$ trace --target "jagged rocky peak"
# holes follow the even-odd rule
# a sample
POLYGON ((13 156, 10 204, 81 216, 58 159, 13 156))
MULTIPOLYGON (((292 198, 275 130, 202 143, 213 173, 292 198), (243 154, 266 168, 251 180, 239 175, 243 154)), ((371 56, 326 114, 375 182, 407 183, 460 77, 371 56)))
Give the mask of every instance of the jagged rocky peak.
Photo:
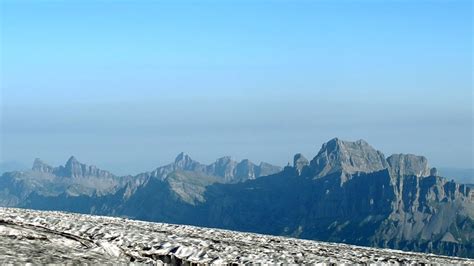
POLYGON ((302 172, 305 167, 309 165, 309 163, 308 159, 304 157, 301 153, 299 153, 294 156, 293 165, 296 170, 298 173, 298 175, 301 175, 302 172))
POLYGON ((72 177, 79 177, 84 176, 85 168, 85 166, 83 170, 82 164, 73 156, 71 156, 67 161, 64 167, 64 171, 65 176, 72 177))
POLYGON ((206 167, 206 173, 214 176, 221 177, 223 182, 228 183, 233 183, 245 181, 250 179, 254 179, 258 177, 263 176, 274 174, 282 170, 280 167, 272 165, 268 163, 262 162, 258 165, 256 165, 249 160, 245 159, 239 162, 233 160, 230 156, 226 156, 215 160, 217 161, 206 167))
POLYGON ((245 180, 246 179, 255 179, 256 177, 256 167, 258 167, 247 159, 245 159, 238 163, 236 167, 236 171, 235 176, 245 180))
POLYGON ((33 163, 32 170, 34 171, 48 173, 52 173, 54 169, 53 167, 47 164, 40 159, 38 158, 36 158, 33 163))
POLYGON ((217 167, 224 167, 226 168, 231 167, 236 165, 237 163, 236 161, 232 159, 233 158, 229 156, 226 156, 219 158, 211 165, 215 165, 217 167))
POLYGON ((67 168, 72 167, 70 168, 80 166, 81 163, 73 156, 71 156, 67 161, 65 165, 67 168))
POLYGON ((67 161, 65 165, 54 169, 54 173, 59 176, 76 178, 83 177, 109 177, 114 176, 110 172, 99 169, 95 166, 92 165, 90 166, 81 163, 72 155, 67 161))
POLYGON ((326 175, 339 172, 345 175, 349 175, 358 172, 362 172, 369 173, 379 171, 388 168, 388 164, 383 153, 375 149, 362 139, 354 142, 341 140, 337 138, 335 138, 323 144, 321 149, 311 162, 310 165, 314 177, 322 177, 326 175))
POLYGON ((207 167, 208 171, 208 172, 212 173, 217 176, 223 177, 225 180, 231 178, 229 179, 233 178, 234 174, 234 170, 237 164, 237 162, 233 160, 230 156, 226 156, 218 159, 212 164, 207 167))
POLYGON ((200 164, 192 159, 189 155, 184 153, 184 152, 179 153, 175 159, 175 160, 174 164, 176 168, 184 170, 193 170, 200 164))
POLYGON ((423 177, 433 175, 437 176, 437 172, 436 168, 431 169, 428 164, 428 160, 423 156, 419 156, 411 154, 394 154, 387 158, 388 163, 390 167, 391 172, 400 176, 408 176, 408 175, 412 176, 423 177))

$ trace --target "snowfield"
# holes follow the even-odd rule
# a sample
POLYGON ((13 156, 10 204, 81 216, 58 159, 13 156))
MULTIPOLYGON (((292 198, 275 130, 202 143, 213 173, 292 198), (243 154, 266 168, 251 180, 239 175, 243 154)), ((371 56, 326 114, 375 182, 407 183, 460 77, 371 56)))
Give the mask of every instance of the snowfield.
POLYGON ((342 244, 329 243, 224 230, 181 225, 136 221, 127 219, 57 212, 36 211, 23 209, 0 208, 0 263, 126 263, 133 262, 157 264, 189 264, 193 263, 206 264, 254 263, 273 264, 289 263, 293 264, 312 263, 422 263, 445 264, 474 264, 474 260, 428 254, 362 247, 342 244))

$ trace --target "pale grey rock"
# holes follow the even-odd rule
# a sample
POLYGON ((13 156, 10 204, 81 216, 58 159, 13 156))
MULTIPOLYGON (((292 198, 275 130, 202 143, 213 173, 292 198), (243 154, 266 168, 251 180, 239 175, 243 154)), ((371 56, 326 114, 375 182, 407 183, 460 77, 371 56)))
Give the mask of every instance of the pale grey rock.
POLYGON ((64 166, 52 167, 39 159, 35 159, 31 170, 5 173, 0 177, 0 206, 17 206, 20 204, 25 204, 25 200, 33 193, 45 196, 57 196, 61 194, 66 194, 72 196, 87 195, 85 196, 99 195, 103 195, 115 192, 131 180, 131 176, 122 177, 118 177, 107 171, 99 169, 95 166, 91 166, 80 163, 73 155, 64 166))
POLYGON ((245 159, 238 163, 236 167, 235 176, 239 178, 241 180, 249 180, 257 178, 256 173, 256 168, 258 167, 247 159, 245 159))
POLYGON ((265 162, 261 162, 258 166, 257 171, 256 169, 257 177, 267 176, 272 175, 278 173, 282 171, 282 168, 278 166, 273 165, 265 162))
POLYGON ((271 175, 281 171, 281 168, 264 162, 260 163, 260 165, 256 165, 247 159, 238 162, 232 159, 228 156, 219 159, 215 162, 206 168, 206 173, 212 176, 220 177, 223 183, 235 183, 242 182, 255 179, 261 176, 271 175))
MULTIPOLYGON (((46 171, 19 172, 4 174, 0 180, 0 205, 13 206, 27 202, 23 207, 56 209, 108 215, 120 215, 141 219, 179 223, 192 223, 203 226, 224 228, 364 245, 413 250, 434 253, 473 257, 474 229, 474 188, 448 181, 438 176, 430 169, 431 176, 425 176, 427 166, 419 157, 403 156, 393 156, 388 164, 379 153, 362 141, 354 142, 336 140, 327 143, 309 166, 299 173, 297 169, 298 163, 269 178, 259 178, 265 171, 274 172, 276 168, 264 163, 257 166, 247 160, 237 162, 228 157, 221 158, 211 165, 204 165, 194 161, 188 155, 180 154, 173 163, 159 168, 152 172, 125 178, 101 178, 84 176, 85 171, 77 160, 66 163, 74 170, 76 178, 62 177, 46 171), (318 168, 321 176, 313 179, 318 168), (39 196, 26 197, 33 192, 39 196), (229 183, 224 185, 215 183, 229 183)), ((114 254, 114 247, 109 251, 114 254)))
POLYGON ((46 173, 52 173, 54 170, 55 169, 51 166, 43 162, 41 159, 37 158, 34 161, 32 168, 33 171, 36 171, 46 173))
MULTIPOLYGON (((474 260, 460 258, 373 248, 272 236, 182 225, 135 221, 126 219, 55 212, 34 211, 23 209, 12 209, 0 208, 0 263, 24 263, 43 264, 47 263, 62 264, 68 263, 89 264, 122 264, 131 262, 158 265, 169 264, 175 265, 186 264, 287 264, 314 264, 318 263, 359 264, 474 264, 474 260)), ((446 234, 445 239, 449 241, 455 241, 452 235, 446 234)))
POLYGON ((102 170, 93 165, 88 165, 81 163, 73 156, 71 156, 66 163, 65 166, 60 166, 59 168, 55 168, 53 172, 55 175, 64 177, 79 178, 89 177, 108 178, 115 176, 108 171, 102 170))
POLYGON ((336 173, 341 173, 344 175, 350 175, 359 172, 369 173, 379 171, 388 168, 388 164, 382 152, 376 150, 363 140, 359 140, 354 142, 346 141, 335 138, 322 145, 321 151, 313 159, 310 164, 313 176, 317 178, 336 173))
POLYGON ((144 173, 137 176, 148 176, 162 180, 166 179, 168 175, 176 171, 183 171, 194 172, 196 176, 206 175, 212 177, 216 177, 216 180, 221 183, 236 183, 254 179, 266 175, 270 175, 281 171, 281 168, 267 163, 261 163, 259 166, 246 159, 239 162, 234 160, 229 156, 222 157, 218 159, 213 163, 209 165, 205 165, 193 160, 188 154, 180 153, 176 158, 174 163, 173 163, 160 167, 149 173, 144 173))
POLYGON ((135 177, 141 180, 138 186, 134 183, 127 184, 127 192, 125 198, 129 198, 133 192, 142 186, 146 186, 148 179, 153 178, 164 182, 177 196, 180 200, 193 205, 204 201, 204 195, 207 186, 216 183, 232 184, 255 179, 261 176, 273 174, 281 171, 281 168, 265 163, 257 165, 248 160, 244 160, 238 162, 227 156, 218 159, 213 163, 209 165, 202 164, 193 160, 188 154, 180 153, 176 158, 174 162, 156 169, 154 171, 140 174, 135 177))
POLYGON ((207 167, 206 170, 208 173, 212 173, 213 175, 218 176, 223 178, 225 182, 231 182, 235 175, 235 169, 237 165, 237 162, 233 160, 230 156, 226 156, 215 160, 217 161, 207 167))
POLYGON ((195 161, 188 155, 182 152, 176 158, 174 164, 174 168, 176 169, 192 171, 197 170, 201 170, 203 167, 199 162, 195 161))
POLYGON ((423 156, 419 156, 411 154, 394 154, 387 158, 388 163, 392 172, 393 173, 401 176, 414 175, 412 176, 422 177, 429 176, 431 171, 431 170, 428 164, 428 160, 423 156))

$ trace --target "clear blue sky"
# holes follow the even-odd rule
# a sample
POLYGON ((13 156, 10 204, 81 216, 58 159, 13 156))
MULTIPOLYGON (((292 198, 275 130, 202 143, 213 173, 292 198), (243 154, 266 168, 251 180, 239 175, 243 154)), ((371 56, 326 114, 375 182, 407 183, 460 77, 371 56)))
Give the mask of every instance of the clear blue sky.
POLYGON ((205 164, 224 155, 284 165, 297 151, 313 158, 322 143, 335 136, 349 140, 364 139, 385 153, 413 153, 426 155, 433 166, 473 167, 473 136, 472 1, 283 1, 216 1, 100 1, 54 1, 2 0, 1 5, 1 161, 16 161, 28 164, 37 156, 53 164, 61 164, 73 153, 79 160, 121 173, 134 173, 151 169, 172 160, 178 152, 184 151, 205 164))

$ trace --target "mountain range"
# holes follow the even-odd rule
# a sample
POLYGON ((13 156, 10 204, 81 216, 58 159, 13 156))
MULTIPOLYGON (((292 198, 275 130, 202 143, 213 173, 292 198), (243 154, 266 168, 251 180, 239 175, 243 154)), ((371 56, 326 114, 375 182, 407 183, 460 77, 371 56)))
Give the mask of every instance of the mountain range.
POLYGON ((454 182, 439 176, 437 169, 430 167, 425 157, 408 154, 395 154, 388 157, 362 140, 351 142, 335 138, 323 144, 313 159, 308 160, 301 154, 296 154, 292 165, 282 168, 265 163, 257 165, 247 160, 237 162, 228 157, 220 158, 208 166, 193 160, 182 152, 172 163, 135 176, 116 176, 107 171, 83 164, 72 156, 64 166, 53 167, 36 158, 31 170, 4 173, 0 179, 0 205, 47 210, 59 210, 95 214, 127 217, 143 220, 185 224, 328 241, 468 257, 474 257, 474 189, 467 185, 454 182))

